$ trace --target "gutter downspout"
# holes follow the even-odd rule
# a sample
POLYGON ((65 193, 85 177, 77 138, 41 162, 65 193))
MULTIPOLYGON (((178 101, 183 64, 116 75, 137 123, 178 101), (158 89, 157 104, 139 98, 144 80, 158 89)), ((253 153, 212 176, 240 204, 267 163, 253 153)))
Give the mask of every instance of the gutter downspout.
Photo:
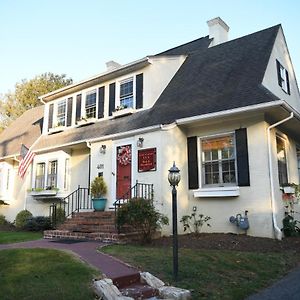
POLYGON ((88 189, 89 187, 88 191, 90 191, 90 187, 91 173, 91 143, 89 142, 85 142, 87 143, 87 147, 90 149, 88 161, 88 189))
POLYGON ((267 129, 267 133, 268 153, 268 157, 269 169, 270 177, 271 197, 271 202, 272 216, 273 226, 275 231, 275 235, 276 239, 281 240, 282 238, 282 233, 280 229, 277 224, 275 213, 275 202, 274 181, 273 175, 272 160, 272 150, 271 141, 270 130, 274 128, 281 124, 286 122, 294 117, 294 113, 292 111, 290 115, 290 116, 272 125, 270 125, 267 129))

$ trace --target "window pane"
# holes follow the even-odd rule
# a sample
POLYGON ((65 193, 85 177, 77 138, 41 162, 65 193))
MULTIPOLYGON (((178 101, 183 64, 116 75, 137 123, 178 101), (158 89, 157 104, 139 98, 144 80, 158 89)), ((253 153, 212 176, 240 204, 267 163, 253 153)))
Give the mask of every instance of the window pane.
POLYGON ((57 161, 50 161, 48 165, 48 170, 47 185, 48 187, 55 188, 57 187, 57 161))
POLYGON ((120 83, 120 106, 122 106, 126 108, 129 107, 133 107, 133 78, 130 78, 120 83))
POLYGON ((288 183, 287 168, 286 156, 285 141, 281 138, 280 137, 276 137, 277 149, 277 153, 278 171, 279 183, 281 186, 287 183, 288 183))
POLYGON ((44 188, 45 174, 45 163, 38 163, 36 167, 36 173, 35 188, 43 189, 44 188))
POLYGON ((96 90, 93 90, 86 94, 86 100, 85 104, 86 114, 86 118, 95 118, 96 116, 96 90))
POLYGON ((66 100, 62 100, 58 102, 57 111, 57 126, 65 126, 65 121, 66 117, 65 119, 66 113, 66 100))
POLYGON ((200 156, 204 159, 203 163, 203 172, 204 184, 217 184, 232 183, 236 183, 235 159, 234 142, 234 137, 235 136, 231 135, 219 137, 202 139, 201 142, 202 155, 200 156))

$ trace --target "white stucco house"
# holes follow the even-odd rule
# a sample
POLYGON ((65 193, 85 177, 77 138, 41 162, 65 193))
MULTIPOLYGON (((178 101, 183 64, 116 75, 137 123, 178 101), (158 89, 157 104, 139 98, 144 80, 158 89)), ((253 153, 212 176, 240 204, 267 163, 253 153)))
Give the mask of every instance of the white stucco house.
MULTIPOLYGON (((138 182, 153 186, 155 207, 161 212, 171 217, 171 190, 168 181, 168 171, 174 160, 181 171, 181 181, 178 187, 178 218, 192 212, 196 206, 198 212, 211 217, 211 227, 204 229, 211 232, 243 232, 229 221, 229 217, 247 211, 250 225, 246 234, 280 239, 284 207, 281 187, 287 183, 299 184, 300 168, 300 97, 293 67, 281 24, 234 40, 228 40, 228 26, 219 18, 208 21, 209 35, 154 55, 123 65, 110 61, 105 72, 40 97, 42 106, 27 112, 0 135, 0 198, 10 205, 0 206, 0 213, 12 221, 20 210, 26 208, 36 215, 48 215, 50 205, 56 199, 66 197, 80 186, 87 189, 95 176, 103 176, 108 186, 108 196, 107 210, 138 182), (19 149, 22 142, 36 154, 32 166, 28 170, 24 180, 19 179, 17 175, 19 149), (49 185, 53 192, 43 192, 49 185)), ((171 234, 171 227, 164 227, 163 234, 171 234)), ((179 231, 183 233, 183 227, 179 224, 179 231)))

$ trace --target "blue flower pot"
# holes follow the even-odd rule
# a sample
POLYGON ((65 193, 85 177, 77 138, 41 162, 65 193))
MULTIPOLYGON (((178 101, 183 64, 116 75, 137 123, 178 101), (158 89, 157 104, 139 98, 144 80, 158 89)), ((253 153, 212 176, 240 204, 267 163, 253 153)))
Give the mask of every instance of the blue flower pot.
POLYGON ((93 207, 95 211, 104 211, 105 209, 106 204, 107 200, 106 198, 93 198, 92 201, 93 203, 93 207))

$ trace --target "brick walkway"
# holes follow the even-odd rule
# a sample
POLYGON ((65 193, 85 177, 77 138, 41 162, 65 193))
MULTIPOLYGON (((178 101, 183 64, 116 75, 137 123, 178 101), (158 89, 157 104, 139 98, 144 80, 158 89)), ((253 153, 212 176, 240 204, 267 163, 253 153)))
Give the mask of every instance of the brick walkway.
POLYGON ((103 243, 99 242, 88 241, 71 243, 72 244, 65 244, 60 242, 56 242, 52 240, 41 239, 41 240, 9 244, 0 245, 0 250, 5 249, 28 248, 46 248, 66 250, 71 251, 78 255, 81 259, 99 270, 103 274, 109 278, 114 279, 122 276, 126 276, 135 274, 139 271, 134 268, 129 266, 124 263, 105 254, 97 252, 96 249, 104 245, 103 243))

